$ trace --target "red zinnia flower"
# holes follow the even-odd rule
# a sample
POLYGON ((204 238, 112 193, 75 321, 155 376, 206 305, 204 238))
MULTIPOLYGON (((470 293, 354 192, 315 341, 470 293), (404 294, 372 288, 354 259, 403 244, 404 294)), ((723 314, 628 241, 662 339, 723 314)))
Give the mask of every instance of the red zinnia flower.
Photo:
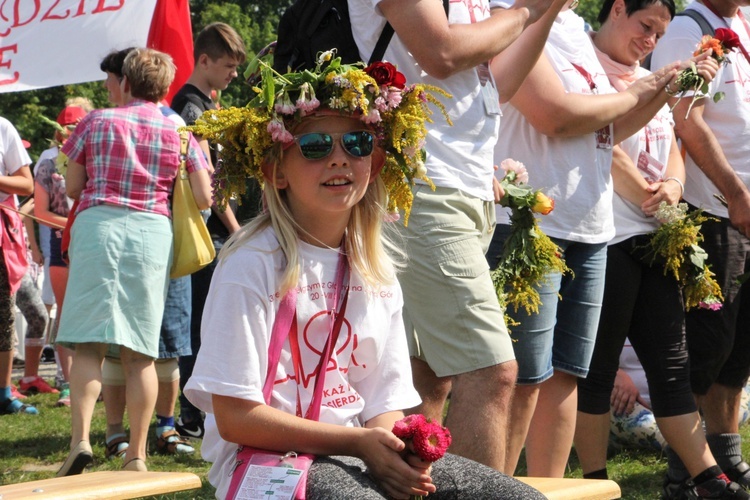
POLYGON ((417 430, 412 439, 415 451, 424 460, 430 462, 434 462, 443 457, 451 443, 452 439, 448 429, 435 422, 427 419, 417 430))

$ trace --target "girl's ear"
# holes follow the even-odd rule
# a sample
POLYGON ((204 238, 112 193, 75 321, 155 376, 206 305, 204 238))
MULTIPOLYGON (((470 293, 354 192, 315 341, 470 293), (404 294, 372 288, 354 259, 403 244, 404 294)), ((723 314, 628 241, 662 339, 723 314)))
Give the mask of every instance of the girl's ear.
POLYGON ((278 163, 272 160, 265 160, 262 165, 261 168, 265 181, 269 183, 279 190, 284 189, 288 186, 288 181, 284 174, 278 166, 278 163))
POLYGON ((384 149, 380 147, 376 147, 373 152, 371 156, 371 171, 370 176, 369 183, 373 183, 380 174, 386 160, 386 153, 384 149))

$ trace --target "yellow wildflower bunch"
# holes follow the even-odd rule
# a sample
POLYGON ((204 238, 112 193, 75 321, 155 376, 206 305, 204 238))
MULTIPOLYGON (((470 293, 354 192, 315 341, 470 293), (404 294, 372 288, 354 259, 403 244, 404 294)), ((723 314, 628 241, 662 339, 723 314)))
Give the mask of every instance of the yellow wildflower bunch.
POLYGON ((246 177, 253 176, 263 183, 261 167, 275 143, 286 145, 294 140, 290 130, 305 117, 325 109, 337 111, 357 118, 374 130, 379 144, 386 152, 386 161, 381 174, 388 192, 388 211, 403 211, 406 225, 413 197, 410 187, 416 178, 431 184, 424 165, 425 154, 423 148, 427 134, 426 123, 431 122, 432 106, 437 108, 450 123, 445 108, 436 96, 452 97, 441 89, 426 85, 406 85, 405 77, 389 62, 376 62, 366 67, 362 64, 343 65, 333 50, 320 54, 316 69, 281 75, 261 58, 254 58, 245 74, 259 75, 259 80, 252 88, 256 94, 244 108, 233 107, 204 113, 189 130, 221 146, 219 163, 214 174, 214 190, 217 203, 222 207, 230 196, 244 194, 246 177))
POLYGON ((674 207, 662 201, 655 215, 657 219, 663 222, 659 229, 653 232, 647 249, 652 253, 652 262, 658 258, 664 262, 664 273, 673 275, 682 287, 684 303, 686 310, 697 307, 713 310, 721 309, 723 297, 720 287, 706 262, 708 255, 700 246, 703 237, 700 232, 701 224, 710 219, 699 209, 689 212, 687 204, 681 203, 674 207))

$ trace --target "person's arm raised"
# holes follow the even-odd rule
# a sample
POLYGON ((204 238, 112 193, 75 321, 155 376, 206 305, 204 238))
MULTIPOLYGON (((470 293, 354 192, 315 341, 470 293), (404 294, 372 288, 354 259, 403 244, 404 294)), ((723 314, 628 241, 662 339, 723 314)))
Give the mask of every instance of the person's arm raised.
MULTIPOLYGON (((551 27, 561 9, 569 0, 553 0, 548 9, 539 20, 528 26, 514 42, 491 60, 491 66, 501 103, 508 102, 514 95, 538 60, 544 48, 551 27)), ((492 16, 504 15, 505 9, 492 9, 492 16)))
POLYGON ((469 69, 486 62, 509 46, 521 34, 525 27, 538 20, 549 7, 549 0, 517 0, 513 7, 479 22, 470 24, 449 24, 440 0, 383 0, 377 5, 422 69, 435 78, 443 79, 461 71, 469 69))

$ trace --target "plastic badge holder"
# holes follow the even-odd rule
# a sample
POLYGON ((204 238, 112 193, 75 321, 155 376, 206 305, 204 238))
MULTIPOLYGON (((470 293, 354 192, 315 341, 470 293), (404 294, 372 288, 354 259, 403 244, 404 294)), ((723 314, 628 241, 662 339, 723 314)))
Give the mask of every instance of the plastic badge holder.
POLYGON ((253 450, 253 454, 248 460, 242 481, 233 500, 303 500, 305 496, 307 473, 314 459, 313 455, 303 454, 299 455, 294 452, 289 452, 284 455, 262 450, 253 450))

